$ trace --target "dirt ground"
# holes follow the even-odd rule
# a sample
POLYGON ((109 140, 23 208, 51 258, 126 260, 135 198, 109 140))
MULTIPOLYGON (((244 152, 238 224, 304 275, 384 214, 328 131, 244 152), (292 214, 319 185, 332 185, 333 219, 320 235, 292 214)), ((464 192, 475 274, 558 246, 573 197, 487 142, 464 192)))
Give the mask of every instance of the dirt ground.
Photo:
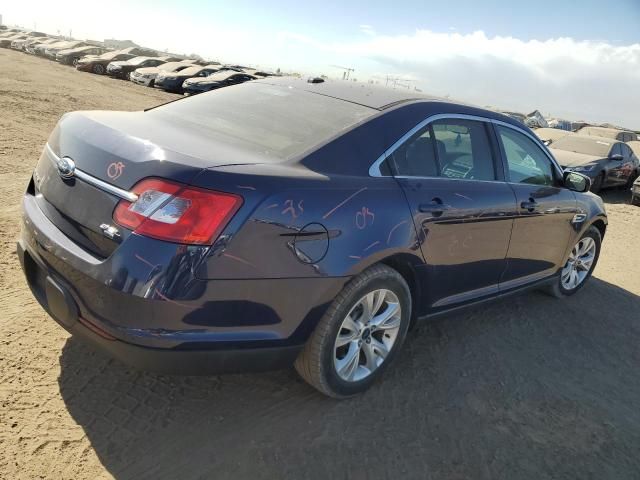
POLYGON ((626 479, 640 478, 640 271, 638 263, 640 208, 628 205, 627 192, 605 193, 610 224, 594 279, 578 294, 562 302, 535 292, 439 319, 420 326, 409 338, 397 362, 381 383, 359 398, 340 402, 324 398, 288 370, 265 374, 182 378, 152 375, 131 370, 74 340, 45 314, 29 293, 15 254, 21 196, 50 130, 64 112, 83 109, 141 109, 176 97, 158 91, 86 73, 39 58, 0 49, 0 237, 0 403, 0 478, 321 478, 626 479))

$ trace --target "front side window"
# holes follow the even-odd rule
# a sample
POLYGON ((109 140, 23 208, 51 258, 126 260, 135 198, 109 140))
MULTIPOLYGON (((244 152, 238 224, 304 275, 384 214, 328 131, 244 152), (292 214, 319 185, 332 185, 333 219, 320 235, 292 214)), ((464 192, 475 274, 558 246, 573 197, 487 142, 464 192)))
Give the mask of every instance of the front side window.
POLYGON ((441 177, 491 181, 496 179, 493 157, 486 129, 485 123, 477 121, 450 119, 435 121, 432 126, 439 164, 441 177))
POLYGON ((551 161, 540 147, 532 140, 525 135, 507 127, 497 126, 498 133, 507 159, 510 183, 521 183, 551 186, 555 184, 553 166, 551 161))

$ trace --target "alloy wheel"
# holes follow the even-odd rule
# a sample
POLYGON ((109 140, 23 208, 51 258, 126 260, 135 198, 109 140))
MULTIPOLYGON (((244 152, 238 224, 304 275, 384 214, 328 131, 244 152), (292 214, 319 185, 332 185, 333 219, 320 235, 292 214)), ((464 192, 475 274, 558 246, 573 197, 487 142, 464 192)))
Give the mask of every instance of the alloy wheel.
POLYGON ((572 290, 578 287, 585 279, 589 273, 594 263, 596 252, 596 244, 594 240, 588 236, 583 238, 573 247, 568 260, 561 273, 561 281, 562 287, 566 290, 572 290))
POLYGON ((334 365, 336 372, 341 379, 348 382, 357 382, 369 376, 382 365, 396 342, 400 328, 402 316, 401 305, 395 293, 386 289, 378 289, 364 295, 351 309, 344 319, 339 329, 334 348, 334 365))

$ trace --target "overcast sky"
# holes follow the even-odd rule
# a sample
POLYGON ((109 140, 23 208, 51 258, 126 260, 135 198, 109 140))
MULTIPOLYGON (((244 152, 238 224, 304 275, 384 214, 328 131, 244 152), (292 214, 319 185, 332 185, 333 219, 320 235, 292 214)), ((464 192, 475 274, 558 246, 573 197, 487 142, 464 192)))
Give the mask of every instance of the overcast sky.
POLYGON ((110 38, 131 39, 142 45, 183 53, 193 53, 224 61, 339 77, 343 71, 331 65, 354 67, 353 77, 365 81, 372 79, 384 83, 387 76, 399 77, 427 93, 524 112, 539 109, 546 115, 615 123, 640 130, 640 0, 562 2, 542 0, 531 2, 484 0, 428 1, 424 0, 384 1, 263 1, 150 0, 104 2, 33 0, 26 2, 4 2, 0 9, 5 24, 18 24, 52 33, 72 31, 75 37, 98 39, 110 38))

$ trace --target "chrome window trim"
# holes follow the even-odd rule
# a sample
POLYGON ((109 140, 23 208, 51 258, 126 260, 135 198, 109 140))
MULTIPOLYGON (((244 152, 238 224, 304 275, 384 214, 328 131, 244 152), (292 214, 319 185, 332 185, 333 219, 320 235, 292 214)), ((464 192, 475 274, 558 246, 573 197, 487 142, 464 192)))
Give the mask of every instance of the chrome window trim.
MULTIPOLYGON (((382 154, 369 168, 369 176, 374 177, 387 177, 380 172, 380 165, 413 135, 434 121, 445 119, 454 119, 478 121, 505 127, 512 129, 530 138, 535 144, 539 146, 559 175, 562 179, 564 172, 547 148, 539 139, 525 130, 515 125, 496 119, 474 115, 462 114, 435 114, 426 118, 406 133, 382 154)), ((395 176, 395 178, 444 178, 442 177, 423 177, 402 175, 404 176, 395 176)))
MULTIPOLYGON (((139 196, 132 192, 122 189, 97 178, 75 167, 73 176, 99 189, 130 202, 135 202, 139 196)), ((57 167, 57 162, 61 159, 52 149, 48 143, 46 145, 48 153, 53 160, 54 165, 57 167)))

